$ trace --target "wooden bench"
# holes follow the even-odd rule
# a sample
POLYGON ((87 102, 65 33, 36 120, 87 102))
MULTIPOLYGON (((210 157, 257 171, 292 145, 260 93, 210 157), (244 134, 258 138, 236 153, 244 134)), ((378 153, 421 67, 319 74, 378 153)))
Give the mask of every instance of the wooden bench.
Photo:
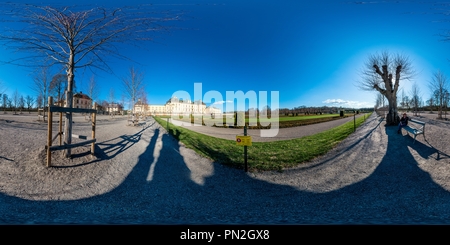
POLYGON ((138 117, 135 118, 137 119, 129 119, 127 120, 128 124, 126 125, 131 126, 131 125, 136 126, 143 126, 141 127, 145 128, 146 122, 145 120, 140 120, 142 121, 141 123, 138 117))
POLYGON ((45 115, 37 115, 38 117, 38 121, 41 121, 41 118, 44 122, 45 121, 47 117, 48 120, 48 115, 43 116, 45 115))
POLYGON ((138 124, 139 120, 137 119, 129 119, 127 120, 128 122, 128 126, 132 124, 134 126, 136 126, 138 124))
POLYGON ((425 128, 425 122, 419 121, 414 119, 410 119, 408 125, 404 127, 401 128, 405 130, 409 133, 412 133, 414 136, 414 140, 413 144, 415 143, 416 137, 417 135, 424 134, 425 128), (413 126, 410 124, 411 122, 415 124, 415 126, 413 126))

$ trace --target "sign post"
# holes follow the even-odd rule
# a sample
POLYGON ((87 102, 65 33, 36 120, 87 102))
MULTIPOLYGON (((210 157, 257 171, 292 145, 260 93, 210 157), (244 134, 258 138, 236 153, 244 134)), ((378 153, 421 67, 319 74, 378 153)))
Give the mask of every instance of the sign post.
MULTIPOLYGON (((247 152, 247 147, 249 146, 245 145, 244 146, 244 160, 245 172, 249 171, 248 170, 248 166, 247 161, 248 157, 247 152)), ((245 123, 244 130, 244 136, 247 136, 247 126, 245 123)))
POLYGON ((251 136, 247 136, 247 125, 245 125, 244 128, 244 136, 236 136, 236 144, 239 145, 244 146, 244 164, 245 172, 249 171, 248 170, 248 166, 247 162, 248 156, 247 151, 247 147, 252 145, 251 136))

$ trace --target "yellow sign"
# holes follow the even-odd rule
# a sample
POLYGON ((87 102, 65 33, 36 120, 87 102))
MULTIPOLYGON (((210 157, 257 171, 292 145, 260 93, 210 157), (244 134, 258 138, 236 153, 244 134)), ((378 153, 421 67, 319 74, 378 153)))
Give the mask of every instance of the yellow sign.
POLYGON ((251 146, 252 144, 251 136, 236 136, 236 141, 237 145, 244 146, 251 146))

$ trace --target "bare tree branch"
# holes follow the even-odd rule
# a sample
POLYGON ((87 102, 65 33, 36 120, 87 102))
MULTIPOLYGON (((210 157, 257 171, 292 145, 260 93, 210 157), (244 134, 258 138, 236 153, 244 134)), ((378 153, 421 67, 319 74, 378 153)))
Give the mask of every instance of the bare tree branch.
POLYGON ((134 106, 137 100, 137 99, 141 94, 145 87, 144 81, 144 74, 138 71, 133 67, 132 66, 129 70, 129 77, 122 78, 123 82, 123 86, 124 92, 131 100, 132 104, 131 106, 134 114, 134 106))
POLYGON ((380 52, 382 53, 369 55, 367 60, 361 73, 361 82, 357 85, 360 89, 368 91, 376 91, 383 95, 388 100, 389 106, 389 111, 387 121, 388 124, 397 124, 398 119, 397 108, 397 93, 400 85, 400 81, 405 80, 411 80, 416 74, 412 67, 411 62, 407 56, 399 54, 393 55, 386 51, 380 52))
MULTIPOLYGON (((40 66, 47 63, 51 65, 59 64, 66 68, 67 78, 66 107, 72 108, 73 91, 75 71, 77 68, 91 66, 112 71, 108 65, 105 57, 123 58, 117 45, 122 44, 129 44, 138 46, 145 41, 152 41, 156 32, 172 30, 171 26, 162 25, 172 21, 180 20, 180 12, 156 10, 153 5, 141 5, 133 7, 112 8, 79 6, 60 7, 44 6, 8 2, 0 4, 0 23, 8 23, 0 26, 5 29, 0 31, 0 42, 6 47, 24 54, 25 56, 8 61, 8 63, 30 66, 40 66)), ((71 144, 72 126, 72 113, 66 113, 64 133, 65 137, 65 144, 71 144)), ((66 157, 70 157, 70 149, 66 149, 66 157)))
POLYGON ((4 16, 11 18, 0 19, 0 22, 20 24, 21 29, 13 29, 4 24, 4 31, 0 32, 0 41, 4 41, 5 46, 26 55, 20 58, 8 61, 13 64, 32 66, 40 66, 39 62, 35 62, 37 57, 45 60, 52 59, 52 65, 57 64, 68 65, 69 56, 72 52, 76 58, 73 65, 78 68, 88 66, 98 62, 105 65, 104 57, 111 56, 122 59, 124 58, 116 48, 117 44, 128 44, 142 47, 143 43, 138 41, 152 41, 156 32, 169 31, 175 27, 162 24, 180 20, 181 12, 159 11, 150 5, 141 5, 133 7, 111 8, 95 7, 85 10, 86 6, 55 7, 13 3, 0 4, 0 10, 4 16))
POLYGON ((439 106, 438 107, 438 119, 442 119, 442 113, 444 106, 445 108, 446 100, 446 96, 449 92, 450 89, 449 86, 448 78, 439 70, 438 71, 434 73, 432 79, 429 83, 429 87, 432 92, 432 96, 434 100, 435 105, 439 106))
POLYGON ((88 93, 88 95, 91 99, 91 103, 95 101, 97 99, 99 91, 98 85, 96 81, 94 76, 93 75, 90 79, 87 89, 88 93))
POLYGON ((38 107, 43 106, 45 106, 48 94, 49 94, 49 88, 50 84, 48 71, 48 67, 44 66, 35 71, 35 74, 33 78, 33 84, 29 87, 34 91, 35 91, 38 97, 37 102, 38 100, 38 107))

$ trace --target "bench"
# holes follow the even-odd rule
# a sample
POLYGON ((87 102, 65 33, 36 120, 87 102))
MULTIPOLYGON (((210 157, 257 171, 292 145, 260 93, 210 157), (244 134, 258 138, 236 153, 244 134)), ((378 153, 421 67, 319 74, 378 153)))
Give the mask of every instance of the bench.
POLYGON ((134 124, 132 125, 135 126, 138 124, 139 120, 137 119, 128 119, 127 122, 128 120, 128 125, 134 124))
POLYGON ((408 133, 412 133, 414 136, 414 140, 413 144, 415 143, 416 137, 417 135, 424 134, 425 128, 425 122, 420 121, 413 119, 411 119, 408 121, 416 124, 415 126, 411 126, 411 125, 409 122, 407 126, 401 128, 407 131, 408 133))
POLYGON ((131 126, 129 125, 138 126, 142 126, 144 128, 146 124, 146 121, 142 121, 140 124, 139 119, 129 119, 127 120, 128 124, 126 125, 131 126))
POLYGON ((43 116, 45 115, 37 115, 38 117, 38 121, 41 121, 41 118, 44 122, 47 117, 48 120, 48 115, 43 116))

